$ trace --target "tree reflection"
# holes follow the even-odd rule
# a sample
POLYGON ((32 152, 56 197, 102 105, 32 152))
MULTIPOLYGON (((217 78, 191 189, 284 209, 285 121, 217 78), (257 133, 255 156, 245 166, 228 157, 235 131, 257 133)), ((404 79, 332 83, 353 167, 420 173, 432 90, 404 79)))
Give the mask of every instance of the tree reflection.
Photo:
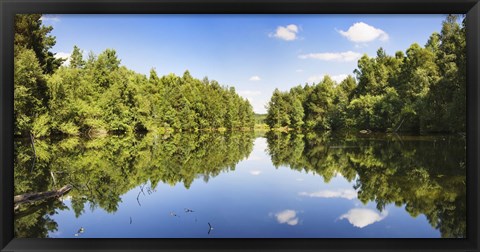
MULTIPOLYGON (((221 173, 234 170, 236 165, 251 153, 255 136, 253 132, 227 133, 203 133, 198 134, 188 133, 157 135, 149 134, 141 136, 112 136, 88 140, 80 138, 35 140, 36 158, 34 163, 30 141, 18 139, 15 143, 15 195, 30 192, 43 192, 71 184, 74 188, 67 196, 71 201, 70 207, 77 218, 83 214, 87 206, 93 209, 100 208, 110 213, 117 211, 123 195, 134 188, 141 186, 143 193, 150 193, 160 184, 181 184, 188 189, 194 181, 202 178, 205 182, 221 173)), ((269 132, 266 136, 270 155, 274 166, 289 166, 292 170, 312 172, 321 175, 326 183, 339 174, 354 184, 358 199, 365 204, 372 201, 376 203, 378 210, 383 210, 390 204, 402 206, 413 216, 425 215, 431 225, 441 232, 442 237, 466 237, 466 158, 465 139, 450 136, 414 137, 391 135, 375 135, 361 136, 345 134, 340 135, 311 133, 293 134, 269 132)), ((57 199, 21 206, 15 213, 15 237, 46 237, 57 230, 57 223, 51 218, 57 211, 67 209, 66 205, 57 199)))
MULTIPOLYGON (((243 132, 239 133, 213 133, 191 134, 187 133, 177 134, 134 136, 112 136, 104 138, 86 140, 78 138, 71 138, 60 140, 35 140, 35 146, 37 157, 32 169, 33 153, 29 142, 21 140, 15 141, 15 195, 30 192, 38 192, 51 190, 69 184, 75 188, 67 195, 71 200, 73 210, 77 218, 83 213, 87 202, 92 209, 99 207, 110 213, 116 212, 123 194, 136 187, 149 183, 151 187, 147 190, 154 190, 160 182, 175 185, 181 182, 188 189, 195 179, 200 178, 207 182, 209 178, 217 176, 222 172, 234 170, 237 163, 248 156, 253 148, 254 132, 243 132)), ((53 215, 57 209, 61 210, 67 208, 61 201, 55 200, 34 205, 23 206, 16 212, 15 237, 47 237, 49 232, 56 231, 57 225, 49 216, 53 215)))
POLYGON ((273 163, 276 167, 284 165, 296 170, 303 170, 320 174, 326 182, 339 173, 349 181, 355 180, 354 189, 358 190, 358 199, 365 204, 370 201, 374 201, 377 205, 378 210, 382 210, 389 204, 393 203, 398 206, 405 205, 405 209, 413 216, 424 214, 433 227, 440 230, 442 237, 466 237, 466 188, 465 184, 466 176, 465 166, 466 156, 465 139, 452 136, 414 137, 391 135, 371 135, 367 137, 358 137, 354 135, 335 136, 327 134, 319 135, 311 133, 306 135, 271 132, 267 135, 268 149, 273 163))

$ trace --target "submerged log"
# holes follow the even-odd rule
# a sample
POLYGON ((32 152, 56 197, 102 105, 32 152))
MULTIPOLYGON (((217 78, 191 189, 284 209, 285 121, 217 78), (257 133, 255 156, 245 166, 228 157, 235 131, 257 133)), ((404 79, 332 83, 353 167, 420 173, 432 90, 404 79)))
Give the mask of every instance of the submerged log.
POLYGON ((28 193, 20 195, 14 196, 14 203, 17 207, 20 204, 27 203, 44 200, 50 198, 56 197, 57 198, 69 192, 73 187, 74 186, 68 185, 65 186, 57 190, 50 191, 37 193, 28 193))

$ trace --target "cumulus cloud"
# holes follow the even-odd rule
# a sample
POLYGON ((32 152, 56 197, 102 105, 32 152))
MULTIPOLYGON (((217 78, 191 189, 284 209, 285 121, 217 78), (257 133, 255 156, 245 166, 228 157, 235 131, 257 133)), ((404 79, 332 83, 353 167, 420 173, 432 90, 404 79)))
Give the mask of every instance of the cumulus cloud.
POLYGON ((248 79, 251 81, 259 81, 262 79, 258 76, 256 75, 251 77, 248 79))
POLYGON ((278 223, 283 224, 287 224, 293 226, 298 224, 299 220, 297 216, 296 217, 297 213, 295 210, 286 209, 288 210, 285 210, 275 214, 275 216, 277 220, 278 223))
POLYGON ((348 219, 349 223, 356 227, 361 228, 365 227, 374 223, 382 220, 388 216, 388 211, 384 211, 380 214, 372 210, 363 208, 355 208, 353 209, 352 209, 344 215, 340 216, 340 220, 344 219, 348 219))
POLYGON ((306 192, 300 192, 299 195, 304 196, 312 197, 325 198, 342 198, 350 200, 355 199, 357 196, 357 192, 353 190, 349 189, 341 189, 336 191, 328 190, 323 190, 315 192, 308 193, 306 192))
POLYGON ((55 54, 54 57, 58 59, 58 58, 65 59, 65 62, 64 60, 63 65, 68 65, 71 59, 71 57, 70 59, 71 53, 61 52, 59 52, 55 54))
POLYGON ((384 31, 380 29, 374 27, 363 22, 357 22, 352 25, 347 31, 340 30, 338 31, 341 35, 345 37, 351 41, 358 43, 363 43, 370 42, 376 40, 385 41, 389 39, 388 34, 384 31))
POLYGON ((299 31, 299 29, 297 25, 291 24, 290 25, 284 26, 280 26, 276 29, 275 33, 270 34, 269 36, 288 41, 292 41, 298 38, 297 35, 297 34, 299 31))
POLYGON ((70 53, 63 52, 59 52, 55 54, 55 58, 69 59, 71 55, 70 53))
POLYGON ((350 62, 358 59, 363 55, 361 54, 356 52, 350 51, 346 51, 348 52, 334 52, 318 53, 314 53, 299 55, 300 60, 301 59, 314 59, 326 61, 327 61, 350 62))
MULTIPOLYGON (((318 75, 310 76, 307 80, 307 82, 317 83, 323 80, 323 78, 328 74, 324 74, 322 75, 318 75)), ((327 75, 333 80, 337 83, 339 83, 349 76, 346 74, 340 74, 338 75, 327 75)))
POLYGON ((261 174, 261 171, 259 170, 251 170, 250 173, 252 175, 257 176, 261 174))

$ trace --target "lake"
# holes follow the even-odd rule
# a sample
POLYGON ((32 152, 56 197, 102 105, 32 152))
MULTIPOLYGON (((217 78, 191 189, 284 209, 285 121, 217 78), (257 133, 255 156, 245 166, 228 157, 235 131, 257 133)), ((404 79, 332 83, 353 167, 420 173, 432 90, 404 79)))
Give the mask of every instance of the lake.
POLYGON ((413 237, 418 238, 461 238, 466 236, 466 140, 460 135, 415 136, 391 134, 332 134, 306 133, 302 134, 241 132, 243 133, 181 133, 160 135, 124 136, 111 136, 95 139, 72 138, 62 139, 35 140, 36 159, 29 139, 17 139, 15 143, 15 195, 30 192, 41 192, 59 188, 68 184, 73 186, 72 190, 58 200, 49 200, 21 206, 15 213, 15 237, 86 238, 354 238, 358 237, 379 238, 413 237))

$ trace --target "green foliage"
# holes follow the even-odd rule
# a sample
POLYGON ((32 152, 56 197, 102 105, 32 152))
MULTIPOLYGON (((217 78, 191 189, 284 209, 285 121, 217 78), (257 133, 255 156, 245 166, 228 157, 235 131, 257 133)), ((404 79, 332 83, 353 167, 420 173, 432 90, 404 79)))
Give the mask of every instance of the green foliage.
POLYGON ((201 81, 192 77, 187 70, 181 78, 172 74, 160 77, 152 69, 149 78, 123 67, 114 49, 108 49, 96 56, 91 52, 85 62, 79 48, 74 46, 69 65, 58 68, 62 61, 54 59, 53 54, 48 51, 55 43, 55 38, 47 35, 53 28, 42 26, 41 15, 17 15, 15 20, 16 24, 15 37, 15 133, 26 135, 31 132, 37 137, 62 134, 67 135, 85 134, 92 136, 102 132, 123 133, 153 131, 160 132, 171 131, 190 131, 223 129, 234 130, 252 130, 255 123, 253 109, 249 101, 238 95, 233 87, 225 87, 207 78, 201 81))
POLYGON ((334 130, 350 128, 380 131, 430 132, 464 132, 466 120, 466 63, 465 18, 460 25, 455 15, 449 15, 444 22, 440 33, 433 33, 424 48, 414 42, 405 52, 396 52, 395 56, 390 56, 380 47, 375 57, 362 56, 358 61, 358 67, 354 71, 357 80, 350 76, 339 84, 333 82, 327 75, 320 83, 295 87, 286 92, 275 90, 268 105, 267 123, 270 128, 279 128, 313 130, 334 130))
POLYGON ((62 64, 63 60, 55 58, 53 53, 48 50, 55 45, 55 37, 47 35, 54 29, 50 26, 42 26, 41 14, 16 14, 14 22, 14 45, 15 57, 20 50, 27 49, 32 50, 35 54, 39 64, 44 74, 51 74, 62 64))
POLYGON ((15 133, 19 134, 31 131, 33 124, 40 114, 46 113, 46 106, 48 99, 47 87, 45 79, 40 66, 34 52, 29 49, 19 49, 14 60, 14 111, 15 133))
POLYGON ((264 120, 266 120, 266 116, 268 115, 264 114, 254 114, 254 118, 255 124, 263 124, 267 121, 264 120))
POLYGON ((86 63, 83 59, 83 51, 82 51, 76 46, 74 46, 73 51, 70 57, 70 59, 69 66, 72 68, 82 68, 84 67, 86 63))

